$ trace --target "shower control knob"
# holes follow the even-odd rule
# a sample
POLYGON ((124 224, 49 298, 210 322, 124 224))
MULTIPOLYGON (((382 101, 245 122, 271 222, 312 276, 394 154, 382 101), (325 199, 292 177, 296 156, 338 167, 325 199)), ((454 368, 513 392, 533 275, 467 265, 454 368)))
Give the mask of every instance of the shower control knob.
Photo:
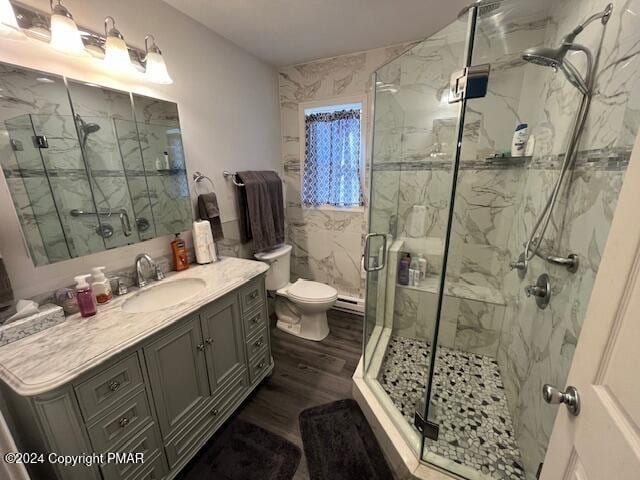
POLYGON ((573 416, 577 416, 580 412, 580 398, 577 389, 572 386, 568 386, 564 392, 549 384, 544 384, 542 392, 544 401, 549 404, 564 404, 573 416))
POLYGON ((549 278, 547 274, 543 274, 538 277, 535 285, 526 286, 524 290, 528 298, 529 297, 534 297, 536 301, 537 306, 542 309, 546 308, 548 306, 551 296, 551 289, 549 281, 549 278))
POLYGON ((529 297, 533 296, 536 297, 544 297, 546 294, 546 288, 535 285, 531 285, 526 287, 525 288, 525 292, 528 298, 529 297))

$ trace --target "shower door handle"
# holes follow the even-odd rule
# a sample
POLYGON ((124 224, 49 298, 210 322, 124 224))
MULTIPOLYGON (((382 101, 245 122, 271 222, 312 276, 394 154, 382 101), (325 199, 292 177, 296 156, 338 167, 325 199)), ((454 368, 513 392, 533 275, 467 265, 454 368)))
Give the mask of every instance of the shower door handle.
POLYGON ((378 233, 370 233, 365 236, 364 259, 363 265, 366 272, 373 272, 382 270, 386 266, 387 252, 387 235, 378 233), (383 251, 382 260, 380 263, 373 267, 369 267, 370 253, 370 239, 376 237, 382 237, 383 241, 382 250, 383 251))

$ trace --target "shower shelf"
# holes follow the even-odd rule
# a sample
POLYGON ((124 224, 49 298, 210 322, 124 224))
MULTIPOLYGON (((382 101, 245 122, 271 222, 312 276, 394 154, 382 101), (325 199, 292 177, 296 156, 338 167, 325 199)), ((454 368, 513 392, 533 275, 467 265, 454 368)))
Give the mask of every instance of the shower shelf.
POLYGON ((528 161, 533 158, 530 156, 514 156, 507 154, 499 154, 501 155, 496 155, 485 158, 485 163, 493 165, 518 166, 524 165, 528 161))
MULTIPOLYGON (((506 304, 502 293, 491 287, 447 282, 445 289, 445 296, 460 298, 499 305, 504 305, 506 304)), ((438 276, 429 276, 418 286, 410 286, 397 283, 396 288, 403 289, 411 290, 433 294, 437 294, 440 280, 438 276)))

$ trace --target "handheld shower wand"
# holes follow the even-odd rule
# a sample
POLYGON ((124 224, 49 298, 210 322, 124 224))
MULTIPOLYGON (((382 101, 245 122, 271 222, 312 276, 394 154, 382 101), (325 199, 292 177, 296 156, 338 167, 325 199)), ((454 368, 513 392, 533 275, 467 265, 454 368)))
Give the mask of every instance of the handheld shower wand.
POLYGON ((562 38, 560 46, 555 48, 543 47, 536 47, 528 49, 523 52, 522 58, 526 61, 537 65, 546 66, 562 71, 569 83, 579 90, 582 96, 578 110, 575 118, 574 127, 568 138, 566 152, 561 167, 559 176, 554 186, 553 190, 526 243, 524 251, 518 261, 511 263, 511 267, 520 270, 523 277, 528 267, 528 262, 537 254, 551 218, 561 188, 567 172, 574 161, 580 139, 583 131, 593 92, 595 63, 592 53, 588 48, 575 42, 576 37, 583 31, 585 27, 596 20, 601 20, 603 27, 607 23, 614 7, 609 3, 604 10, 591 16, 562 38), (582 52, 586 58, 586 73, 583 77, 579 71, 565 56, 571 51, 582 52))

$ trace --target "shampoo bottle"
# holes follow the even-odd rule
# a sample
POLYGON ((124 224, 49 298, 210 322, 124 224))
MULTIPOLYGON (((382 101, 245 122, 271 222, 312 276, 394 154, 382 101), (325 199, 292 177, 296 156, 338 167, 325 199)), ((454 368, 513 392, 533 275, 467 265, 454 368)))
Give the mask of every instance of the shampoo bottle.
POLYGON ((419 274, 420 276, 419 257, 415 255, 411 257, 410 268, 410 285, 415 287, 419 286, 420 279, 419 274))
POLYGON ((85 275, 80 275, 75 277, 76 285, 76 296, 79 309, 82 317, 89 317, 95 315, 97 311, 97 304, 92 290, 87 280, 92 275, 87 274, 85 275))
POLYGON ((175 239, 171 243, 171 247, 173 258, 173 262, 175 271, 181 271, 186 269, 189 267, 186 249, 184 240, 181 239, 179 233, 175 233, 175 239))
POLYGON ((427 261, 421 253, 419 256, 419 259, 420 280, 425 280, 427 275, 427 261))
POLYGON ((104 273, 105 266, 95 267, 92 270, 92 282, 91 286, 96 298, 97 303, 101 304, 106 303, 112 299, 112 291, 110 281, 106 277, 104 273))
POLYGON ((528 137, 528 124, 524 123, 519 123, 516 127, 513 137, 512 143, 511 152, 512 157, 519 157, 524 156, 528 137))

